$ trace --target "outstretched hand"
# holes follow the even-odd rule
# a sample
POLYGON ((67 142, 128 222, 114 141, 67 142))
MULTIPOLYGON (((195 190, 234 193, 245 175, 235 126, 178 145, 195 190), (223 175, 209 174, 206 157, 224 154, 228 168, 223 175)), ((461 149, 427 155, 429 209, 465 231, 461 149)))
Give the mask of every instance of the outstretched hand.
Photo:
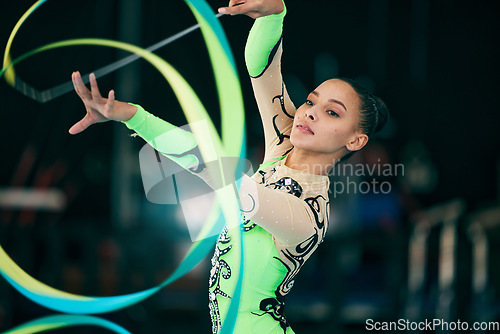
POLYGON ((91 125, 112 120, 117 121, 127 121, 134 115, 137 110, 137 108, 126 103, 115 100, 114 92, 112 89, 108 94, 108 98, 103 98, 100 93, 98 88, 96 79, 94 73, 90 74, 90 81, 91 91, 86 87, 79 72, 74 72, 72 75, 72 79, 75 90, 78 95, 82 100, 85 106, 87 113, 83 118, 69 129, 69 133, 74 135, 83 131, 91 125))
POLYGON ((284 9, 284 5, 282 0, 230 0, 228 7, 222 7, 218 9, 218 12, 222 14, 233 15, 246 15, 255 19, 256 18, 281 13, 284 9))

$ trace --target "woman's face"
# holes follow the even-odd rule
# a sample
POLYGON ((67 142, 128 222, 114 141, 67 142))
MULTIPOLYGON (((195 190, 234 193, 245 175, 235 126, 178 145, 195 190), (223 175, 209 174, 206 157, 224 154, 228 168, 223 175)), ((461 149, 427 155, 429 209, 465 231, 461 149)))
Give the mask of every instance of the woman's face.
POLYGON ((344 153, 344 147, 350 150, 357 150, 366 144, 367 139, 366 135, 362 134, 359 128, 360 99, 352 87, 347 83, 339 79, 332 79, 324 82, 309 94, 305 103, 299 107, 296 113, 290 137, 290 141, 294 147, 309 151, 325 154, 340 153, 344 153))

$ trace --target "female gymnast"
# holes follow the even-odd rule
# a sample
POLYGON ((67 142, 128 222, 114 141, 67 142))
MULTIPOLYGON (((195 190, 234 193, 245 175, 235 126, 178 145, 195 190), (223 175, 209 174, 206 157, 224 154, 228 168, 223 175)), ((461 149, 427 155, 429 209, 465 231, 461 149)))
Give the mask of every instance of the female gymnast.
MULTIPOLYGON (((240 300, 234 333, 294 333, 284 315, 285 297, 291 290, 297 273, 323 240, 329 223, 329 170, 339 161, 348 157, 365 146, 370 136, 383 127, 388 118, 388 111, 383 101, 370 93, 355 81, 348 79, 331 79, 324 82, 312 91, 302 105, 296 109, 287 92, 281 75, 282 29, 286 8, 282 0, 231 0, 228 7, 219 8, 220 13, 231 15, 244 14, 255 19, 245 47, 245 60, 262 120, 265 136, 265 154, 263 162, 254 176, 243 178, 239 193, 243 220, 241 227, 243 243, 235 243, 231 236, 241 231, 225 228, 219 236, 211 263, 209 282, 209 305, 213 333, 219 333, 225 319, 238 278, 233 274, 241 265, 238 252, 233 249, 243 244, 244 268, 240 300)), ((172 155, 172 141, 155 140, 175 126, 148 113, 140 106, 115 100, 114 91, 110 91, 107 98, 101 97, 94 74, 90 78, 91 91, 86 88, 79 73, 75 72, 72 77, 76 92, 83 101, 87 111, 87 115, 68 130, 72 134, 79 133, 92 124, 111 120, 123 122, 160 152, 202 178, 205 172, 198 169, 199 159, 189 151, 182 158, 172 155)), ((194 136, 188 131, 179 133, 179 143, 194 136)))

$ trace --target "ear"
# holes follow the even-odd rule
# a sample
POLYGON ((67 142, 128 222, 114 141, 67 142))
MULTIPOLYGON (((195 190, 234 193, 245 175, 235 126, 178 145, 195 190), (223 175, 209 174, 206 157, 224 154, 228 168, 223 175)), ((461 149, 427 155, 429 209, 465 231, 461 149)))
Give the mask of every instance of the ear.
POLYGON ((354 138, 346 144, 346 148, 350 151, 357 151, 364 147, 367 143, 369 139, 369 138, 366 134, 360 133, 356 133, 354 138))

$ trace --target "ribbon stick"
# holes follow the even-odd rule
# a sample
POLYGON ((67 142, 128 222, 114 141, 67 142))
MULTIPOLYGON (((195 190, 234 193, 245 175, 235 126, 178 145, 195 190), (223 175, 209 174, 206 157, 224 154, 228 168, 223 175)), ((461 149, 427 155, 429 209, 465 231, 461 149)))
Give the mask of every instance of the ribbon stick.
MULTIPOLYGON (((6 74, 5 77, 8 84, 24 95, 40 103, 46 103, 67 93, 72 92, 74 88, 71 79, 67 82, 42 91, 38 90, 15 75, 14 69, 10 69, 6 74)), ((133 54, 91 72, 96 75, 96 79, 102 77, 115 71, 141 58, 141 57, 136 54, 133 54)), ((201 27, 199 23, 198 23, 178 33, 152 45, 144 50, 153 52, 163 47, 176 41, 201 27)), ((11 39, 6 50, 4 61, 4 68, 11 62, 10 54, 8 52, 10 51, 11 39)), ((82 79, 85 84, 89 83, 89 73, 82 75, 82 79)), ((12 37, 12 41, 18 29, 14 29, 12 37)), ((216 14, 217 19, 224 14, 216 14)), ((19 26, 24 22, 23 18, 18 24, 19 26)), ((33 9, 34 11, 41 3, 33 9)))

